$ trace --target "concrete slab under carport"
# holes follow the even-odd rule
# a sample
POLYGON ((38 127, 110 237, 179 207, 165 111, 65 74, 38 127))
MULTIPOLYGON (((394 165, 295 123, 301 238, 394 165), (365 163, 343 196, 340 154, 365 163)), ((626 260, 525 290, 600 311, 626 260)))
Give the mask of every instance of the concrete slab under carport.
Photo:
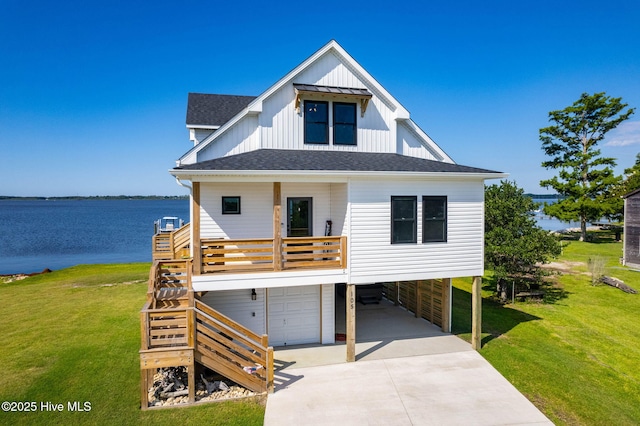
MULTIPOLYGON (((370 360, 471 350, 471 346, 459 338, 442 332, 440 328, 424 320, 384 299, 378 304, 356 305, 356 360, 370 360)), ((304 345, 275 348, 276 370, 334 364, 346 362, 346 343, 337 341, 335 345, 304 345)), ((336 298, 336 333, 345 333, 345 314, 344 299, 336 298)))
POLYGON ((264 425, 304 424, 309 425, 339 424, 344 425, 379 424, 408 425, 446 425, 552 424, 546 417, 466 342, 452 335, 443 333, 435 326, 384 300, 380 305, 357 306, 356 362, 345 363, 346 345, 342 344, 291 348, 276 348, 275 393, 268 397, 264 425))

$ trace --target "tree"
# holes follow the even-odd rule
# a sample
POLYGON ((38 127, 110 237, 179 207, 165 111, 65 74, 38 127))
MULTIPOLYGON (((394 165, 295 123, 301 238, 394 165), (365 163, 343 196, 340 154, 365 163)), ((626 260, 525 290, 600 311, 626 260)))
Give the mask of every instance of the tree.
POLYGON ((581 225, 581 240, 586 240, 586 221, 593 221, 615 213, 616 203, 612 202, 614 189, 619 183, 621 178, 614 175, 613 168, 616 164, 615 159, 601 157, 601 151, 597 147, 598 143, 604 139, 607 132, 615 128, 635 111, 632 107, 623 112, 627 105, 621 102, 621 98, 611 98, 602 93, 590 95, 585 93, 570 107, 549 113, 549 118, 553 125, 539 129, 543 152, 552 159, 543 162, 542 166, 548 169, 558 169, 558 176, 539 182, 542 187, 552 188, 565 198, 557 203, 545 206, 545 213, 564 221, 579 220, 581 225))
POLYGON ((613 214, 607 214, 606 217, 616 220, 622 220, 624 215, 624 203, 623 196, 640 188, 640 153, 636 155, 636 160, 634 165, 624 170, 624 177, 616 187, 612 191, 612 202, 615 208, 614 209, 613 214))
POLYGON ((640 188, 640 153, 636 154, 636 158, 635 162, 633 166, 624 170, 625 177, 623 182, 622 187, 621 195, 625 195, 640 188))
POLYGON ((485 190, 485 261, 488 266, 493 269, 499 295, 505 301, 507 297, 507 289, 510 282, 512 286, 518 281, 533 281, 538 283, 542 280, 543 272, 538 265, 542 263, 548 263, 551 258, 557 257, 560 253, 560 245, 558 239, 553 235, 537 226, 534 215, 537 204, 513 183, 505 180, 498 185, 487 186, 485 190))

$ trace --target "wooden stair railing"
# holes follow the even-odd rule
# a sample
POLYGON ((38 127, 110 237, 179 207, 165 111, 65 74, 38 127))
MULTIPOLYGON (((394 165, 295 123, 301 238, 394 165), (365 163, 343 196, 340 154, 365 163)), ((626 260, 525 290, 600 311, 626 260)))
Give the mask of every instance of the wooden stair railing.
MULTIPOLYGON (((219 313, 201 301, 195 299, 191 281, 192 260, 177 260, 155 261, 151 267, 147 300, 141 312, 141 348, 140 352, 142 409, 148 409, 148 390, 153 381, 153 375, 158 368, 181 366, 188 366, 189 383, 195 383, 195 361, 225 376, 244 387, 258 393, 273 392, 273 348, 268 347, 268 335, 259 335, 219 313)), ((195 386, 189 386, 189 402, 195 402, 195 386)))
POLYGON ((155 261, 152 265, 150 273, 149 284, 147 295, 147 300, 151 302, 151 308, 167 308, 185 306, 192 306, 193 292, 191 278, 192 263, 190 259, 184 260, 165 260, 155 261))
POLYGON ((171 232, 155 234, 152 238, 152 256, 153 260, 172 259, 178 259, 189 256, 190 240, 190 223, 187 223, 178 229, 171 232))
POLYGON ((257 334, 211 308, 202 302, 196 299, 195 304, 196 349, 195 353, 196 361, 241 385, 255 392, 271 392, 273 388, 273 348, 268 346, 268 336, 257 334))

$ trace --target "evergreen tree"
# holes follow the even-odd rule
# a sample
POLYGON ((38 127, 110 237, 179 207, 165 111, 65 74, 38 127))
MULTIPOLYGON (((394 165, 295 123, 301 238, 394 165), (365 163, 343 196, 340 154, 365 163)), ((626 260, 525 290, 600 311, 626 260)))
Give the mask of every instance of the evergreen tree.
POLYGON ((505 301, 507 297, 509 284, 513 285, 517 281, 541 282, 543 273, 538 264, 547 262, 560 254, 560 245, 558 239, 553 235, 537 226, 534 215, 537 204, 513 183, 505 180, 498 185, 487 186, 485 190, 485 261, 488 267, 493 269, 499 295, 505 301))
POLYGON ((607 217, 614 220, 623 220, 624 214, 624 201, 623 197, 627 194, 640 188, 640 153, 636 155, 636 160, 634 165, 624 170, 624 176, 620 183, 613 189, 611 201, 613 205, 613 214, 606 214, 607 217))
POLYGON ((596 147, 605 137, 606 133, 618 126, 634 112, 633 107, 623 111, 628 105, 621 102, 621 98, 611 98, 602 93, 598 93, 591 95, 584 93, 573 105, 562 110, 549 112, 549 117, 553 125, 540 129, 540 138, 544 152, 551 159, 542 163, 543 167, 559 170, 557 176, 540 182, 540 186, 552 188, 565 198, 557 203, 545 206, 545 213, 564 221, 579 220, 581 225, 581 240, 586 240, 586 223, 592 221, 614 214, 619 204, 615 202, 615 189, 622 178, 614 175, 613 168, 616 164, 615 159, 601 157, 601 151, 596 147))
POLYGON ((635 164, 631 167, 624 170, 625 180, 624 178, 623 186, 624 192, 620 195, 625 195, 640 188, 640 152, 636 156, 635 164))

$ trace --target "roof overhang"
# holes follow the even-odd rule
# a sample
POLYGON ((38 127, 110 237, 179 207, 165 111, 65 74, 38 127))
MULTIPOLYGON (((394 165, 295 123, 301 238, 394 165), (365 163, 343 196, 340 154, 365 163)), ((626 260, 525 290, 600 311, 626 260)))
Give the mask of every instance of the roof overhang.
POLYGON ((639 193, 640 193, 640 189, 637 189, 633 191, 623 195, 622 198, 626 199, 627 198, 631 197, 639 193))
POLYGON ((361 110, 361 116, 363 118, 369 102, 373 95, 366 88, 350 88, 330 86, 325 86, 293 83, 294 89, 296 95, 295 102, 295 108, 297 113, 300 113, 300 109, 301 99, 304 97, 335 99, 352 99, 360 102, 361 110))
POLYGON ((216 130, 220 128, 220 126, 218 125, 200 125, 186 124, 186 128, 189 129, 195 129, 212 130, 216 130))
POLYGON ((173 176, 182 180, 188 180, 192 182, 264 182, 269 181, 298 182, 303 181, 326 182, 345 182, 353 178, 386 178, 421 180, 471 180, 475 181, 507 178, 510 174, 506 173, 458 172, 414 172, 380 171, 309 170, 303 171, 295 170, 191 170, 170 169, 169 171, 173 176))

